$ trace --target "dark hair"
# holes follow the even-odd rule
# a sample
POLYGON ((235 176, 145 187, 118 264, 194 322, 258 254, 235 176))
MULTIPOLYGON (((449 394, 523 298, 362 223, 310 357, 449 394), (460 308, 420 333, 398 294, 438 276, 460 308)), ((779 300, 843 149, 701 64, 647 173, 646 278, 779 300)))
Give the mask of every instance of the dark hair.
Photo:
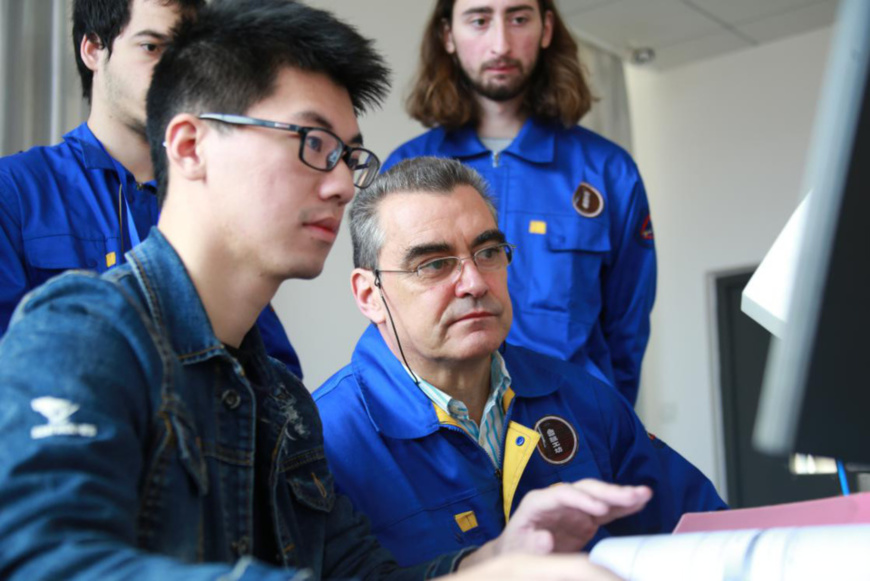
MULTIPOLYGON (((452 14, 455 0, 437 0, 433 13, 424 32, 418 72, 406 101, 408 113, 427 127, 438 125, 453 129, 478 120, 480 112, 471 87, 462 72, 456 57, 446 51, 443 39, 444 25, 452 22, 452 14)), ((538 64, 533 72, 523 105, 525 111, 537 117, 560 121, 565 127, 576 125, 591 107, 593 100, 579 57, 577 44, 561 18, 553 0, 536 0, 542 19, 549 10, 553 16, 553 31, 551 44, 541 51, 538 64)))
POLYGON ((384 199, 393 193, 432 193, 448 195, 461 185, 470 186, 478 192, 486 204, 497 224, 498 220, 494 204, 488 193, 486 183, 476 170, 453 159, 424 156, 404 160, 379 176, 371 186, 357 192, 349 212, 350 231, 352 240, 354 267, 372 269, 378 266, 379 255, 386 237, 379 220, 379 206, 384 199))
MULTIPOLYGON (((81 42, 86 35, 93 41, 106 48, 110 58, 114 41, 129 23, 131 18, 131 7, 133 0, 74 0, 72 17, 73 21, 72 37, 74 53, 82 87, 83 97, 90 103, 92 94, 93 72, 83 62, 80 51, 81 42)), ((205 5, 205 0, 159 0, 165 5, 178 5, 184 13, 193 13, 205 5)))
POLYGON ((368 39, 364 38, 352 27, 338 20, 331 14, 291 0, 214 0, 192 21, 182 23, 173 42, 156 66, 147 97, 147 130, 160 203, 165 198, 168 178, 166 153, 162 144, 168 123, 179 113, 198 114, 208 112, 243 115, 249 108, 272 94, 280 71, 287 67, 323 74, 348 91, 357 115, 370 106, 380 104, 389 92, 389 70, 368 39))

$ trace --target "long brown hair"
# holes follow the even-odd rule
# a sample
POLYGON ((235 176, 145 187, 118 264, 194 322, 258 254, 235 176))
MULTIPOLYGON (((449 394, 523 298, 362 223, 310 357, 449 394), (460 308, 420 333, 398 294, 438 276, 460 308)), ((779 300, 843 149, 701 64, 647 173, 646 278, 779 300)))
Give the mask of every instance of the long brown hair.
MULTIPOLYGON (((443 35, 445 24, 451 22, 454 0, 436 0, 435 8, 426 28, 421 47, 421 58, 417 75, 406 101, 408 113, 427 127, 439 125, 452 130, 470 122, 477 121, 480 114, 473 92, 461 70, 458 61, 444 48, 443 35)), ((533 116, 557 120, 567 127, 575 125, 590 109, 593 99, 583 68, 579 60, 577 44, 559 14, 553 0, 537 0, 542 19, 549 10, 553 15, 553 34, 550 46, 542 50, 525 95, 523 106, 525 111, 533 116)))

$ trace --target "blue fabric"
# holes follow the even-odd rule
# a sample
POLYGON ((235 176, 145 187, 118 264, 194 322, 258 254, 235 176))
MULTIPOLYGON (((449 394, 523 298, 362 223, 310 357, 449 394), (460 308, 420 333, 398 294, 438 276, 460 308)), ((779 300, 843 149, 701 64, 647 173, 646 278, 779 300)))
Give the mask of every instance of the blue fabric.
POLYGON ((256 326, 245 338, 241 349, 249 354, 244 370, 215 337, 205 311, 181 260, 156 228, 146 240, 128 254, 128 263, 103 275, 83 272, 65 273, 28 294, 21 303, 0 346, 0 385, 4 386, 0 416, 0 577, 7 579, 213 579, 217 577, 286 580, 294 570, 309 569, 314 577, 419 579, 453 570, 457 555, 449 555, 413 570, 398 571, 390 556, 369 533, 366 519, 353 511, 347 498, 336 494, 324 454, 321 423, 306 387, 278 361, 267 357, 256 326), (269 534, 280 551, 269 563, 251 563, 249 555, 259 553, 252 540, 269 534), (255 465, 266 461, 272 469, 268 484, 255 484, 255 465), (257 513, 254 492, 266 488, 270 514, 257 513), (270 523, 267 529, 252 530, 255 522, 270 523))
POLYGON ((635 163, 625 151, 600 136, 581 127, 564 128, 556 124, 530 118, 507 149, 495 156, 480 142, 472 126, 450 132, 438 127, 400 146, 383 164, 386 170, 405 158, 427 155, 455 158, 479 171, 488 182, 498 210, 500 227, 517 249, 507 277, 514 306, 514 321, 508 342, 579 364, 587 356, 633 406, 636 401, 642 360, 650 332, 649 316, 654 302, 656 279, 656 261, 647 196, 635 163), (604 200, 604 211, 595 218, 582 217, 573 204, 574 193, 584 181, 596 189, 604 200), (530 222, 546 223, 546 234, 530 232, 530 222))
MULTIPOLYGON (((0 337, 4 333, 14 309, 24 294, 57 274, 70 269, 87 269, 103 273, 111 267, 106 258, 112 252, 117 265, 123 262, 125 253, 157 223, 158 209, 155 183, 137 184, 135 177, 112 158, 86 125, 82 125, 65 135, 62 143, 49 147, 36 147, 21 153, 0 159, 0 337), (118 201, 119 188, 123 189, 124 207, 119 214, 118 201), (133 233, 126 208, 136 228, 133 233)), ((302 378, 300 361, 272 307, 265 309, 258 321, 269 353, 286 364, 293 373, 302 378)))
MULTIPOLYGON (((403 565, 417 563, 448 550, 479 544, 496 537, 504 527, 501 475, 497 473, 482 447, 458 428, 440 424, 431 402, 414 384, 373 325, 368 328, 356 346, 351 361, 313 394, 323 421, 327 456, 339 492, 349 495, 355 507, 370 517, 373 532, 403 565), (463 533, 454 515, 474 511, 479 526, 463 533)), ((613 389, 573 363, 561 361, 512 345, 505 345, 503 355, 515 395, 505 419, 533 429, 541 418, 557 416, 569 423, 577 434, 577 451, 572 460, 560 465, 552 464, 536 449, 521 476, 511 511, 527 492, 557 483, 592 478, 623 484, 649 485, 654 497, 642 512, 602 527, 586 549, 609 535, 670 533, 683 513, 727 508, 712 484, 700 471, 660 440, 649 435, 627 401, 613 389)))

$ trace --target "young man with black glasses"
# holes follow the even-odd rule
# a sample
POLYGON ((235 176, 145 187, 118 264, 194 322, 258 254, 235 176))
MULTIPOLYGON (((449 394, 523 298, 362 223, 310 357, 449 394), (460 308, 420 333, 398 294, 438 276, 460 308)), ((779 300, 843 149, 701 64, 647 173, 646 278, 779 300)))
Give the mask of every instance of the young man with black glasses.
POLYGON ((423 579, 463 569, 462 578, 614 579, 579 556, 540 558, 523 554, 575 549, 569 532, 594 528, 597 519, 640 509, 650 494, 644 487, 599 486, 593 494, 572 486, 538 495, 523 504, 515 526, 478 550, 451 552, 416 568, 402 570, 368 532, 368 524, 335 489, 324 455, 320 419, 308 391, 283 365, 267 357, 255 320, 286 278, 311 279, 321 271, 354 188, 368 186, 379 162, 363 146, 356 115, 381 101, 388 89, 387 71, 369 41, 327 13, 287 0, 213 0, 194 23, 186 23, 155 69, 147 100, 147 131, 162 207, 159 223, 146 240, 127 253, 127 263, 101 276, 84 272, 65 273, 35 290, 22 302, 0 346, 0 381, 4 396, 0 419, 0 575, 5 579, 270 579, 423 579))
POLYGON ((350 363, 314 392, 323 423, 327 457, 339 487, 372 521, 373 532, 403 565, 418 564, 450 549, 478 545, 496 537, 518 518, 520 502, 535 490, 583 480, 585 487, 611 483, 649 486, 654 496, 642 511, 618 520, 599 519, 600 529, 577 534, 577 546, 589 549, 606 536, 670 532, 684 513, 725 508, 712 483, 691 464, 646 431, 625 399, 582 367, 505 343, 513 317, 506 276, 514 255, 520 255, 497 225, 496 211, 477 172, 453 159, 422 157, 400 162, 357 195, 349 212, 355 267, 350 280, 358 308, 372 323, 359 340, 350 363))

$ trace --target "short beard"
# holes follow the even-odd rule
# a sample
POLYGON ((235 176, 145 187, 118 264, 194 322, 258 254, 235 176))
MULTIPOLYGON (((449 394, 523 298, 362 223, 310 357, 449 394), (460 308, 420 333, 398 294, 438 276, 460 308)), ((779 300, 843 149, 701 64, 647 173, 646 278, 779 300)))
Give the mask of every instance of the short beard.
POLYGON ((529 86, 534 71, 537 67, 537 63, 531 72, 523 74, 513 82, 508 84, 493 82, 486 84, 472 78, 461 64, 457 62, 460 71, 464 81, 474 92, 480 96, 495 102, 504 102, 512 100, 524 94, 529 86))
POLYGON ((525 92, 529 83, 529 78, 524 78, 513 84, 491 84, 487 85, 474 82, 470 78, 469 81, 474 91, 479 95, 490 100, 497 102, 504 102, 512 100, 525 92))

